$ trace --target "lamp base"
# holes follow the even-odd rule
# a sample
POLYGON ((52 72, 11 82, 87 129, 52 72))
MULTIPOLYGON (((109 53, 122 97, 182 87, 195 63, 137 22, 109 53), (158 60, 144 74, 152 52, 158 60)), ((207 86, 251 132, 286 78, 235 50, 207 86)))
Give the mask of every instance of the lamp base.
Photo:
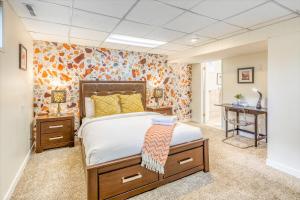
POLYGON ((61 112, 61 107, 59 102, 57 108, 56 116, 61 116, 62 115, 61 112))

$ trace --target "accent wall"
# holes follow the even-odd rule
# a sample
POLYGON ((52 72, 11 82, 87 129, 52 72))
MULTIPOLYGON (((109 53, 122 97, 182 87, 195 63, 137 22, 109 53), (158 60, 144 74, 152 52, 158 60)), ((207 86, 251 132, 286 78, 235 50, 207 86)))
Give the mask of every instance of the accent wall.
POLYGON ((182 120, 191 118, 191 111, 190 107, 191 101, 191 66, 186 64, 169 64, 167 60, 167 56, 161 55, 99 48, 81 46, 72 44, 59 43, 39 41, 34 41, 34 56, 33 60, 34 66, 34 111, 35 115, 42 112, 55 112, 56 105, 51 104, 51 91, 57 87, 67 89, 67 102, 64 106, 66 112, 72 112, 76 113, 76 120, 78 124, 79 108, 79 80, 147 80, 147 105, 152 106, 156 105, 152 96, 153 88, 159 87, 164 89, 164 97, 158 102, 162 106, 172 106, 174 113, 182 120))

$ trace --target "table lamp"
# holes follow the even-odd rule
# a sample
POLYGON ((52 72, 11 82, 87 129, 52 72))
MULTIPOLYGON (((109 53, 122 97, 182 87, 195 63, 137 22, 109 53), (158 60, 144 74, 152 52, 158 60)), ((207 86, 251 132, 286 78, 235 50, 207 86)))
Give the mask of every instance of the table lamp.
POLYGON ((154 97, 157 104, 157 107, 159 107, 159 99, 163 97, 163 89, 159 88, 155 88, 153 92, 153 97, 154 97))
POLYGON ((259 94, 259 98, 256 106, 257 109, 261 109, 262 108, 261 103, 262 97, 262 93, 256 88, 252 88, 253 91, 258 93, 259 94))
POLYGON ((52 90, 51 93, 51 103, 56 103, 58 104, 57 109, 56 115, 59 116, 61 115, 61 109, 60 104, 62 103, 66 103, 66 90, 52 90))

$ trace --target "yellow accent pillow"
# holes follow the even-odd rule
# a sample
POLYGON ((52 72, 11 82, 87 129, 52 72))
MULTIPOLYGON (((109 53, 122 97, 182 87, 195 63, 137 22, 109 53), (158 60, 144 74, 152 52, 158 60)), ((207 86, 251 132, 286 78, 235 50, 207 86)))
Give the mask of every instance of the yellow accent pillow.
POLYGON ((95 117, 99 117, 109 115, 117 114, 121 113, 121 109, 120 107, 118 95, 114 95, 100 96, 93 95, 91 97, 94 102, 95 108, 95 117))
POLYGON ((126 95, 119 95, 120 101, 120 102, 122 113, 139 112, 143 112, 144 110, 144 109, 141 98, 142 98, 141 94, 139 92, 138 94, 126 95))

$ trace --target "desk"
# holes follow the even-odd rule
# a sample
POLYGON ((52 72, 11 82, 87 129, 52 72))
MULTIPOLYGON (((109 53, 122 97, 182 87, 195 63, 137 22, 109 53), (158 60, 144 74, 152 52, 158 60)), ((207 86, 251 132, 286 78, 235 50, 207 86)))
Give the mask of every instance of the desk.
POLYGON ((257 147, 257 144, 259 140, 266 139, 266 143, 267 141, 267 110, 266 108, 258 109, 255 107, 249 107, 235 106, 231 104, 221 104, 215 106, 221 106, 225 108, 225 113, 226 119, 229 119, 228 118, 228 113, 229 111, 233 112, 237 112, 236 113, 237 122, 239 119, 239 113, 244 112, 244 110, 246 114, 249 114, 254 115, 254 131, 250 131, 243 129, 242 129, 238 126, 234 129, 228 130, 228 120, 227 120, 225 126, 226 138, 228 137, 228 133, 232 131, 237 131, 237 134, 239 134, 239 131, 243 131, 252 134, 254 134, 255 143, 255 147, 257 147), (258 115, 260 115, 263 114, 265 115, 265 122, 266 134, 258 134, 258 115))

